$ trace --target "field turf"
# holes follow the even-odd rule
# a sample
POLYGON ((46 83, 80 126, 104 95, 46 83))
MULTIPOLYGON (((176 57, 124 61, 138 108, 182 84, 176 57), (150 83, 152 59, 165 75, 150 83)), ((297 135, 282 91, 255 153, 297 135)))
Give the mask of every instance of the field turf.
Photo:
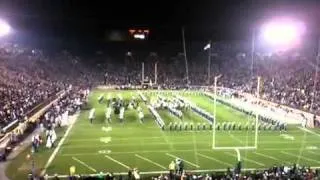
MULTIPOLYGON (((89 106, 96 108, 96 118, 91 125, 88 120, 88 110, 83 110, 75 124, 72 128, 51 164, 47 169, 47 174, 68 174, 70 165, 76 166, 76 173, 85 174, 104 172, 125 173, 131 168, 137 168, 146 174, 161 171, 167 171, 169 163, 177 157, 184 159, 186 170, 205 171, 220 170, 234 167, 237 157, 235 150, 212 150, 212 130, 181 130, 171 131, 167 129, 161 130, 155 121, 153 116, 142 101, 140 103, 145 115, 145 123, 139 123, 137 110, 126 110, 124 124, 118 123, 118 117, 113 114, 111 125, 106 125, 105 120, 105 103, 100 104, 97 100, 101 94, 110 95, 115 98, 120 93, 124 99, 130 99, 133 95, 140 100, 137 91, 110 91, 94 90, 89 97, 89 106)), ((314 129, 302 130, 296 125, 290 125, 288 131, 282 134, 278 131, 266 130, 259 131, 258 147, 256 150, 244 149, 240 151, 243 168, 254 168, 258 169, 271 167, 275 164, 291 164, 296 163, 315 167, 320 166, 320 131, 314 129)), ((254 140, 254 132, 243 130, 225 131, 221 130, 216 133, 216 146, 240 147, 253 146, 254 140)), ((219 103, 217 109, 217 121, 251 122, 253 118, 219 103)), ((187 93, 179 91, 180 96, 184 97, 206 111, 213 113, 213 102, 207 97, 197 93, 187 93)), ((209 125, 208 121, 190 110, 184 110, 183 122, 198 124, 199 123, 209 125)), ((180 119, 172 115, 166 110, 158 110, 159 114, 167 125, 171 122, 180 122, 180 119)), ((158 94, 146 91, 142 93, 150 100, 155 98, 158 94)), ((162 95, 173 97, 169 92, 162 95)))

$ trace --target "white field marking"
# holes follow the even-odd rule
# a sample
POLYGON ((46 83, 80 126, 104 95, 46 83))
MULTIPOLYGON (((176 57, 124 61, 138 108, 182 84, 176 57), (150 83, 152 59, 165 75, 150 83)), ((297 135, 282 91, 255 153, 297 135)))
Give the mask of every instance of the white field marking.
POLYGON ((135 154, 135 156, 150 163, 155 165, 163 169, 167 169, 165 167, 160 164, 153 161, 149 159, 144 157, 137 154, 135 154))
POLYGON ((105 157, 118 164, 128 169, 132 169, 130 167, 115 159, 107 155, 105 155, 105 157))
MULTIPOLYGON (((171 151, 166 149, 167 150, 163 150, 145 151, 136 151, 112 152, 109 154, 128 154, 145 153, 159 153, 176 152, 193 152, 193 150, 175 150, 171 151)), ((91 156, 100 155, 102 154, 96 153, 62 153, 58 155, 61 156, 91 156)), ((298 148, 267 148, 261 150, 270 151, 280 151, 284 150, 289 151, 296 151, 300 149, 298 148)), ((211 149, 198 149, 198 152, 213 152, 213 150, 211 149)), ((223 150, 233 150, 235 149, 233 146, 233 149, 220 149, 223 150)))
POLYGON ((53 152, 46 163, 43 170, 41 171, 41 175, 44 175, 46 171, 46 170, 51 164, 58 152, 60 148, 64 142, 66 138, 70 132, 77 119, 78 119, 79 113, 78 113, 75 115, 70 117, 70 118, 74 118, 72 122, 66 131, 62 138, 59 142, 57 146, 54 150, 53 152))
POLYGON ((307 146, 306 149, 311 150, 317 150, 319 148, 316 146, 307 146))
POLYGON ((80 160, 75 157, 72 157, 72 159, 76 161, 82 165, 86 167, 92 171, 95 172, 96 172, 98 171, 84 162, 80 160))
POLYGON ((213 147, 213 150, 232 150, 237 149, 242 150, 257 149, 257 148, 253 146, 248 146, 238 147, 234 147, 230 146, 232 147, 213 147))
MULTIPOLYGON (((138 137, 122 138, 115 138, 113 139, 121 141, 130 140, 138 140, 145 139, 143 140, 151 139, 149 140, 156 139, 161 139, 164 137, 160 136, 156 136, 152 137, 138 137)), ((72 139, 68 139, 68 142, 77 141, 95 141, 98 139, 94 138, 77 138, 73 137, 72 139)), ((273 141, 265 140, 267 141, 261 140, 261 143, 269 144, 274 143, 284 143, 288 142, 284 140, 278 141, 273 141)), ((178 139, 185 139, 185 137, 183 136, 176 136, 173 138, 178 139)), ((248 137, 246 136, 236 135, 238 136, 236 137, 248 137)), ((205 132, 203 133, 209 132, 207 131, 201 131, 197 133, 205 132)), ((310 141, 313 142, 319 142, 317 141, 310 141)), ((190 131, 190 133, 193 132, 195 131, 190 131)), ((160 128, 155 128, 158 129, 160 128)))
MULTIPOLYGON (((120 146, 120 147, 124 146, 126 147, 133 146, 137 146, 137 143, 120 143, 114 144, 115 143, 108 145, 88 145, 84 144, 82 145, 71 145, 61 147, 64 149, 83 148, 91 148, 108 147, 116 147, 120 146)), ((144 145, 146 146, 163 145, 170 145, 170 142, 166 143, 165 142, 161 143, 159 143, 155 142, 155 143, 150 142, 145 142, 144 145)), ((190 144, 190 140, 189 142, 176 142, 173 144, 182 145, 188 145, 190 144)), ((111 141, 110 139, 101 139, 100 137, 99 141, 107 143, 111 141), (108 142, 105 142, 106 141, 108 142)), ((204 142, 197 142, 197 144, 205 144, 210 145, 210 143, 206 141, 202 141, 204 142)), ((115 141, 114 138, 113 141, 115 141)), ((174 148, 171 149, 174 150, 174 148)), ((173 145, 172 142, 171 144, 173 145)))
POLYGON ((219 160, 209 156, 199 153, 197 153, 198 155, 202 157, 207 159, 212 160, 219 163, 227 166, 228 167, 232 167, 234 166, 230 164, 219 160))
POLYGON ((101 137, 100 140, 100 142, 106 143, 106 144, 110 142, 111 142, 111 137, 101 137))
POLYGON ((242 144, 243 144, 243 140, 242 142, 239 138, 237 138, 232 134, 230 132, 228 133, 229 135, 232 139, 237 141, 241 143, 242 144))
MULTIPOLYGON (((169 144, 170 149, 171 151, 174 150, 174 147, 172 142, 168 140, 168 138, 166 134, 162 131, 161 132, 162 137, 165 141, 166 142, 162 144, 169 144)), ((147 144, 149 144, 148 142, 147 144)))
MULTIPOLYGON (((133 146, 137 146, 137 143, 113 143, 109 145, 102 145, 104 144, 98 145, 88 145, 84 144, 78 145, 74 145, 62 146, 62 149, 84 148, 86 149, 95 148, 114 147, 120 147, 124 146, 126 147, 133 146)), ((241 150, 242 149, 247 149, 245 150, 252 149, 257 149, 256 147, 252 146, 229 146, 231 147, 226 146, 222 146, 220 147, 215 147, 212 149, 217 150, 233 150, 236 148, 241 150)), ((166 143, 167 142, 160 142, 162 143, 156 142, 144 142, 144 145, 147 146, 162 145, 166 145, 170 144, 170 142, 166 143)), ((176 142, 173 144, 180 145, 190 145, 190 141, 186 142, 176 142)), ((197 144, 205 145, 209 145, 211 144, 207 141, 197 141, 197 144)), ((265 148, 262 150, 281 150, 280 148, 265 148)), ((284 148, 283 150, 290 149, 294 150, 298 148, 284 148)), ((113 142, 116 141, 113 137, 113 142)), ((290 143, 291 145, 294 143, 290 143)), ((174 148, 171 150, 175 150, 174 148)), ((310 141, 307 142, 311 143, 310 141)), ((101 140, 99 139, 98 139, 99 141, 101 140)), ((264 143, 259 143, 262 144, 264 143)))
POLYGON ((197 168, 200 168, 200 166, 196 164, 193 163, 181 158, 176 156, 169 153, 166 153, 166 155, 174 158, 178 158, 191 165, 197 168))
POLYGON ((311 154, 318 155, 320 155, 320 153, 318 153, 311 151, 307 151, 311 154))
POLYGON ((262 153, 254 152, 253 151, 254 154, 267 158, 278 161, 280 160, 276 158, 262 153))
POLYGON ((195 136, 193 132, 192 137, 193 141, 193 145, 194 149, 193 147, 194 153, 194 157, 196 161, 196 164, 199 164, 199 160, 197 154, 197 146, 195 136))
MULTIPOLYGON (((320 164, 320 161, 319 161, 312 159, 302 156, 300 156, 301 158, 305 160, 314 162, 320 164)), ((293 157, 297 157, 297 155, 295 154, 290 153, 283 151, 280 152, 283 154, 285 154, 293 157)))
POLYGON ((102 127, 102 131, 103 131, 107 132, 112 131, 112 127, 102 127))
MULTIPOLYGON (((162 131, 161 132, 161 136, 156 137, 159 138, 164 139, 166 145, 167 144, 168 144, 171 151, 174 150, 174 147, 172 142, 168 140, 168 138, 166 134, 162 131)), ((155 137, 151 137, 147 138, 142 138, 142 140, 143 140, 151 138, 152 139, 157 138, 155 137)), ((148 113, 150 113, 149 110, 148 113)), ((147 144, 149 144, 148 142, 147 144)))
MULTIPOLYGON (((265 166, 266 165, 257 161, 253 160, 243 157, 240 157, 246 161, 254 163, 261 166, 265 166)), ((226 152, 224 153, 237 158, 237 155, 231 154, 233 153, 226 152)))
POLYGON ((110 154, 111 152, 111 150, 101 150, 97 152, 100 154, 110 154))
POLYGON ((320 137, 320 134, 317 133, 308 129, 300 127, 297 127, 301 130, 317 136, 320 137))
POLYGON ((284 139, 291 140, 292 140, 292 141, 296 139, 292 136, 287 134, 281 134, 280 136, 284 138, 284 139))

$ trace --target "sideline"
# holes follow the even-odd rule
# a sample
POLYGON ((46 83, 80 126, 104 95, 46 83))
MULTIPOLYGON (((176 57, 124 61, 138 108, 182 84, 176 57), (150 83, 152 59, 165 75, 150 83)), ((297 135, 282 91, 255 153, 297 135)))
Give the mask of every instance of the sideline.
POLYGON ((78 118, 78 117, 80 113, 81 112, 77 112, 77 113, 71 116, 69 116, 71 123, 65 133, 62 138, 59 142, 59 143, 53 152, 45 165, 44 169, 41 171, 40 175, 44 175, 46 173, 46 169, 49 167, 56 156, 58 152, 60 149, 60 148, 64 142, 66 138, 70 132, 73 126, 78 118))
POLYGON ((92 171, 96 173, 98 171, 84 162, 75 157, 72 157, 72 159, 76 161, 82 165, 86 167, 92 171))
POLYGON ((15 158, 27 148, 32 145, 31 144, 32 140, 31 142, 33 136, 40 133, 40 128, 38 128, 36 129, 19 144, 21 145, 16 146, 11 153, 10 153, 5 162, 1 162, 0 165, 0 179, 3 180, 9 180, 9 179, 6 175, 6 170, 8 166, 14 158, 15 158))

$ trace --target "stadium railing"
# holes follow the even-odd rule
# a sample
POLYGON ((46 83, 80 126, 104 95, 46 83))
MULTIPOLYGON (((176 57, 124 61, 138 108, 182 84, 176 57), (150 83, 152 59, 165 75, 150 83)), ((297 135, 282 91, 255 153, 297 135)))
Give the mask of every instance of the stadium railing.
MULTIPOLYGON (((43 102, 39 104, 30 110, 26 113, 26 117, 32 117, 32 115, 33 115, 42 108, 55 99, 60 96, 63 92, 64 91, 61 91, 56 94, 43 101, 43 102)), ((2 129, 2 133, 5 134, 12 130, 13 129, 18 126, 19 122, 24 121, 22 120, 14 120, 14 121, 10 123, 5 127, 2 129)), ((1 139, 0 141, 1 143, 1 139)))

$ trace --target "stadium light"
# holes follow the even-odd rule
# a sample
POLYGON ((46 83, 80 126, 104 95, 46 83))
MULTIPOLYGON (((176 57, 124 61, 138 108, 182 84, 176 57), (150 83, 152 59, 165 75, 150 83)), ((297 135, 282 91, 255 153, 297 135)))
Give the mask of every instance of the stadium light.
POLYGON ((126 54, 126 56, 130 56, 131 57, 132 56, 132 52, 128 51, 126 54))
POLYGON ((299 43, 300 37, 304 32, 305 28, 304 29, 304 24, 298 21, 291 19, 287 19, 281 18, 283 19, 273 20, 269 22, 268 22, 262 26, 262 35, 265 42, 273 46, 279 46, 288 48, 288 46, 291 46, 296 44, 299 43))
POLYGON ((4 36, 9 34, 11 29, 10 25, 6 22, 2 20, 0 20, 0 37, 4 36))
MULTIPOLYGON (((298 44, 299 44, 301 37, 304 34, 305 30, 305 24, 302 22, 295 19, 284 17, 281 18, 273 19, 267 22, 260 27, 259 36, 262 37, 263 42, 262 40, 259 44, 264 44, 272 46, 272 48, 275 48, 279 50, 285 50, 293 47, 298 44)), ((256 28, 253 28, 252 32, 251 51, 251 75, 253 78, 253 72, 254 56, 256 49, 256 28)))

